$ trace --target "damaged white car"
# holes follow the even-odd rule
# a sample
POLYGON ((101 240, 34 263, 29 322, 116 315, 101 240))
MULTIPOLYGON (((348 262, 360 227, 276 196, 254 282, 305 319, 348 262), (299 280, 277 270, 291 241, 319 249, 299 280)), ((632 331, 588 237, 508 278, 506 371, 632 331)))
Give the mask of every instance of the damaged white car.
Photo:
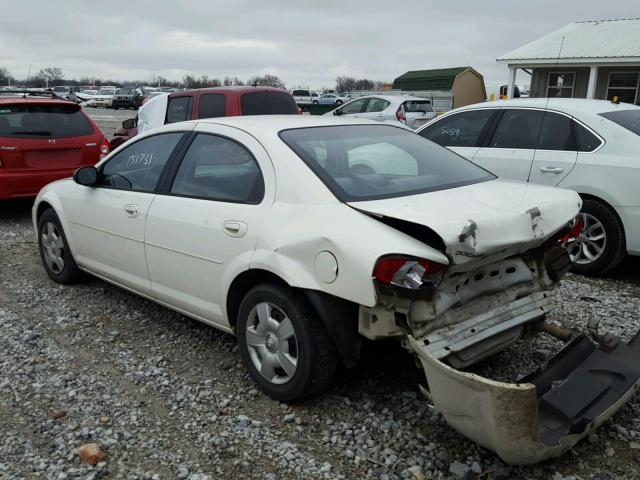
POLYGON ((454 428, 513 463, 531 463, 563 452, 615 412, 638 386, 639 341, 627 345, 612 338, 578 337, 560 354, 518 384, 501 383, 466 372, 465 368, 513 344, 527 331, 550 329, 543 317, 552 307, 549 293, 571 265, 559 241, 577 233, 571 223, 580 210, 581 200, 575 192, 499 179, 456 154, 402 128, 366 121, 304 116, 265 116, 211 119, 172 124, 144 133, 112 152, 95 167, 83 167, 70 179, 50 184, 41 191, 32 210, 43 264, 52 280, 69 284, 88 272, 191 317, 237 335, 241 356, 257 385, 276 400, 291 401, 323 390, 331 381, 339 364, 349 367, 357 362, 361 336, 374 340, 395 337, 422 362, 428 387, 423 390, 454 428))

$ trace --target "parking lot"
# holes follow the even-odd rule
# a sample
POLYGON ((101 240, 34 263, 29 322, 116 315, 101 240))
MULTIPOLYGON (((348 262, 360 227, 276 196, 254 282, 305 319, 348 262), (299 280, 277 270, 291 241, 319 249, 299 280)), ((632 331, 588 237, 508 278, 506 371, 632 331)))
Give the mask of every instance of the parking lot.
MULTIPOLYGON (((470 478, 634 479, 640 477, 640 399, 638 395, 592 435, 560 458, 530 467, 508 467, 491 453, 457 433, 432 411, 417 387, 425 378, 407 353, 394 343, 365 344, 364 357, 356 368, 343 372, 328 392, 291 406, 276 402, 257 390, 241 364, 234 338, 95 278, 71 287, 53 284, 42 269, 31 223, 29 201, 0 202, 0 317, 2 357, 0 367, 0 478, 191 478, 283 478, 413 478, 417 479, 470 478), (79 461, 77 447, 92 440, 104 449, 105 459, 94 467, 79 461)), ((637 329, 640 306, 640 260, 628 258, 614 271, 601 279, 569 275, 554 293, 559 307, 550 318, 580 332, 589 319, 600 318, 600 329, 628 339, 637 329)), ((475 366, 473 370, 497 380, 515 380, 563 346, 555 338, 542 336, 526 341, 475 366)), ((133 117, 134 111, 87 110, 108 137, 123 119, 133 117)))
POLYGON ((121 109, 117 110, 102 108, 86 108, 87 112, 100 128, 105 135, 111 140, 116 129, 121 127, 122 121, 136 116, 137 112, 133 110, 129 110, 121 109))

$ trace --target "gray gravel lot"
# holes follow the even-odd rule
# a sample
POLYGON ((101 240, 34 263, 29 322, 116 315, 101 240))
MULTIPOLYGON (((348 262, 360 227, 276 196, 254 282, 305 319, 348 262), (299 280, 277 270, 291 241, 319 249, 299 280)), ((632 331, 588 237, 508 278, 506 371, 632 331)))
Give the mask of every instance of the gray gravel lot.
MULTIPOLYGON (((559 459, 530 467, 509 468, 492 454, 460 436, 429 410, 416 389, 422 377, 410 357, 394 344, 368 344, 359 367, 340 374, 334 386, 324 394, 292 406, 277 403, 256 390, 241 365, 234 338, 93 278, 77 286, 63 287, 50 282, 40 264, 29 217, 30 202, 0 202, 0 457, 0 478, 94 479, 103 478, 178 478, 201 479, 232 478, 278 479, 299 478, 391 479, 478 478, 627 479, 640 478, 640 401, 637 397, 592 436, 559 459), (107 456, 94 467, 81 461, 77 449, 84 443, 97 443, 107 456)), ((603 280, 570 276, 555 294, 562 306, 555 318, 577 328, 587 319, 597 315, 610 328, 627 337, 637 328, 640 309, 640 262, 629 258, 618 271, 603 280)), ((496 378, 512 378, 523 372, 526 362, 540 362, 535 350, 556 350, 562 345, 555 340, 539 336, 485 362, 477 369, 496 378)))
POLYGON ((133 118, 137 115, 137 110, 125 110, 123 109, 117 110, 102 108, 98 108, 86 107, 85 111, 99 127, 103 133, 108 139, 112 139, 116 129, 122 127, 122 121, 126 119, 133 118))
MULTIPOLYGON (((234 338, 94 278, 70 288, 51 283, 41 266, 30 221, 30 202, 0 202, 0 429, 0 478, 85 479, 216 479, 220 478, 285 479, 293 478, 404 479, 631 479, 640 478, 640 400, 638 396, 595 433, 561 458, 531 467, 508 468, 497 457, 456 433, 421 400, 417 385, 424 380, 410 356, 393 343, 367 344, 360 366, 341 374, 327 393, 294 405, 279 404, 257 391, 240 363, 234 338), (80 460, 79 446, 96 442, 106 457, 94 467, 80 460)), ((570 275, 555 293, 560 306, 551 318, 578 330, 591 317, 601 318, 601 326, 628 339, 640 325, 640 259, 628 259, 614 272, 603 279, 589 279, 570 275)), ((561 342, 541 335, 483 362, 474 369, 495 379, 513 380, 541 362, 541 353, 560 350, 561 342)), ((136 112, 87 109, 109 137, 119 123, 136 112)))

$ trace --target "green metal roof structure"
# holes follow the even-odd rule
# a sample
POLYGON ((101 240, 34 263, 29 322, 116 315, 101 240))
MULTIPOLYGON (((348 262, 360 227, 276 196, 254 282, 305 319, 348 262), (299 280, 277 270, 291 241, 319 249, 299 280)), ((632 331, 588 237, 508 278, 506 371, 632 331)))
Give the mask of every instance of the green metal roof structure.
POLYGON ((409 71, 395 79, 393 85, 393 89, 399 89, 409 91, 447 91, 452 90, 455 79, 459 74, 469 69, 474 70, 470 67, 456 67, 452 68, 409 71))

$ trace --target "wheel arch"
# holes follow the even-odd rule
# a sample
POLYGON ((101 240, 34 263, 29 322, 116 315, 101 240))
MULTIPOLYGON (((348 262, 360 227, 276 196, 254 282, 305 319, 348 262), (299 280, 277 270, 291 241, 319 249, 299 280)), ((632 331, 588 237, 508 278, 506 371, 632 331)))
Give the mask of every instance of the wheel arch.
POLYGON ((337 350, 341 363, 348 368, 354 366, 360 356, 360 346, 361 340, 357 330, 358 306, 352 302, 321 291, 301 288, 292 287, 281 277, 267 270, 261 269, 250 269, 244 271, 234 278, 229 287, 226 300, 226 311, 229 324, 235 331, 239 309, 243 298, 254 287, 260 284, 267 283, 274 284, 291 290, 298 294, 305 303, 312 308, 325 327, 337 350))

